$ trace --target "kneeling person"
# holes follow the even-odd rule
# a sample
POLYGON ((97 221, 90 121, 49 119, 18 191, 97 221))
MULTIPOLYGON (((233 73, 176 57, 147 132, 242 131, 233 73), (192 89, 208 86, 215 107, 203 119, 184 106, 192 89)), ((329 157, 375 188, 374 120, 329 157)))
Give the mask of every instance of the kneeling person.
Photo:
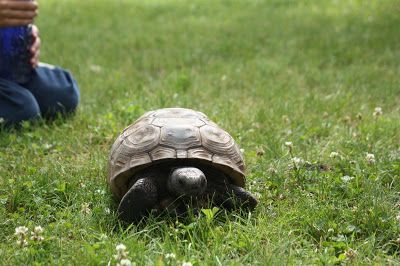
MULTIPOLYGON (((79 89, 75 80, 69 72, 61 68, 46 64, 39 63, 40 45, 39 33, 37 27, 33 25, 32 30, 33 44, 30 50, 31 54, 31 58, 30 62, 33 68, 32 78, 26 84, 19 84, 12 81, 0 78, 0 119, 6 127, 19 124, 23 121, 41 117, 46 118, 51 118, 55 117, 59 114, 65 114, 73 112, 77 107, 79 100, 79 89)), ((0 19, 0 27, 6 27, 24 25, 31 23, 36 15, 37 6, 36 2, 26 1, 18 1, 8 0, 8 5, 0 5, 0 9, 10 9, 10 13, 5 10, 1 10, 4 15, 0 19)))

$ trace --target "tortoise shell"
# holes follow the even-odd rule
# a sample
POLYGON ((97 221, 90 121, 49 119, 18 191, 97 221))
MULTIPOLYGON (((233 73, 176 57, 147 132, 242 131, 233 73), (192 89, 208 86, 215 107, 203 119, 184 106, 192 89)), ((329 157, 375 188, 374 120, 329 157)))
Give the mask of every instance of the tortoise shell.
POLYGON ((121 199, 128 190, 129 181, 135 173, 148 167, 156 167, 158 163, 182 161, 182 166, 186 163, 197 164, 203 163, 209 165, 221 171, 230 177, 232 183, 243 188, 245 182, 243 157, 237 145, 231 136, 213 122, 203 113, 189 109, 179 108, 166 108, 147 112, 132 124, 123 130, 112 146, 109 161, 109 172, 108 181, 115 196, 121 199))

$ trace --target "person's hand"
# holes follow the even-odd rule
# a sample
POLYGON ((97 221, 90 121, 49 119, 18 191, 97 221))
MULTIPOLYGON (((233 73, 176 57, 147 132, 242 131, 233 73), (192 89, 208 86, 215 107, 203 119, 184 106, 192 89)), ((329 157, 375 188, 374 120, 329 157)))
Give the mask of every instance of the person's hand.
POLYGON ((41 41, 39 35, 39 31, 37 27, 38 26, 32 25, 32 45, 30 49, 31 55, 30 64, 31 62, 32 67, 34 67, 34 68, 38 66, 40 53, 40 45, 41 41))
POLYGON ((0 0, 0 27, 20 26, 25 25, 32 23, 34 18, 36 17, 37 13, 38 6, 36 1, 32 1, 10 0, 0 0))

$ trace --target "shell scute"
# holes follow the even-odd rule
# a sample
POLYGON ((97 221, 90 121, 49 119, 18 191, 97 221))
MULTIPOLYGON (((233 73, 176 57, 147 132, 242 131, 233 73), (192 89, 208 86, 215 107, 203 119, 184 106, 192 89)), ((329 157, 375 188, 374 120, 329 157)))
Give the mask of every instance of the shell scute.
POLYGON ((131 149, 132 153, 135 153, 148 151, 159 145, 159 139, 161 134, 160 132, 160 128, 152 125, 144 125, 137 128, 128 135, 125 139, 123 143, 128 149, 131 149))
POLYGON ((154 117, 174 118, 180 117, 181 118, 207 118, 207 116, 201 112, 189 109, 181 108, 163 108, 165 109, 160 109, 153 112, 154 117))
POLYGON ((132 157, 129 163, 130 167, 133 168, 138 166, 147 164, 152 162, 152 160, 149 154, 145 153, 141 153, 143 154, 139 154, 132 157))
POLYGON ((176 150, 172 148, 162 146, 158 146, 150 152, 150 155, 153 161, 156 161, 166 159, 171 159, 176 158, 177 154, 176 150))
POLYGON ((198 128, 191 125, 179 125, 171 124, 173 125, 166 126, 161 128, 160 144, 178 149, 184 150, 201 145, 201 140, 200 133, 198 128))
POLYGON ((201 147, 197 148, 196 148, 188 150, 188 158, 196 159, 197 158, 202 159, 208 161, 212 161, 212 154, 207 150, 201 147))

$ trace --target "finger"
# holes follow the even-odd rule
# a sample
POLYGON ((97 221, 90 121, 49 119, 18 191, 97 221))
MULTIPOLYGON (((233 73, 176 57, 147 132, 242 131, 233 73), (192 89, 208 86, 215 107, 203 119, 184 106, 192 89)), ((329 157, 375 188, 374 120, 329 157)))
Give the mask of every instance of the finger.
POLYGON ((0 22, 0 26, 18 26, 27 25, 33 22, 33 19, 9 19, 7 18, 1 21, 0 22))
POLYGON ((41 41, 39 37, 38 36, 35 40, 34 38, 34 41, 30 49, 30 52, 33 54, 35 54, 40 48, 41 41))
POLYGON ((37 26, 36 25, 32 25, 31 30, 32 28, 32 34, 34 37, 38 37, 39 35, 39 30, 37 26))
POLYGON ((31 31, 32 39, 32 45, 30 49, 31 52, 34 53, 40 48, 41 40, 39 34, 39 30, 37 26, 36 25, 32 25, 31 31))
POLYGON ((34 11, 38 9, 38 5, 36 1, 24 1, 16 0, 12 0, 10 1, 0 1, 0 9, 3 10, 29 10, 34 11))
POLYGON ((30 63, 32 67, 37 67, 39 62, 40 52, 41 51, 37 51, 37 53, 31 58, 30 63))
POLYGON ((31 10, 3 10, 1 11, 0 12, 0 16, 4 17, 2 18, 17 19, 32 19, 36 17, 37 15, 37 11, 31 10))

